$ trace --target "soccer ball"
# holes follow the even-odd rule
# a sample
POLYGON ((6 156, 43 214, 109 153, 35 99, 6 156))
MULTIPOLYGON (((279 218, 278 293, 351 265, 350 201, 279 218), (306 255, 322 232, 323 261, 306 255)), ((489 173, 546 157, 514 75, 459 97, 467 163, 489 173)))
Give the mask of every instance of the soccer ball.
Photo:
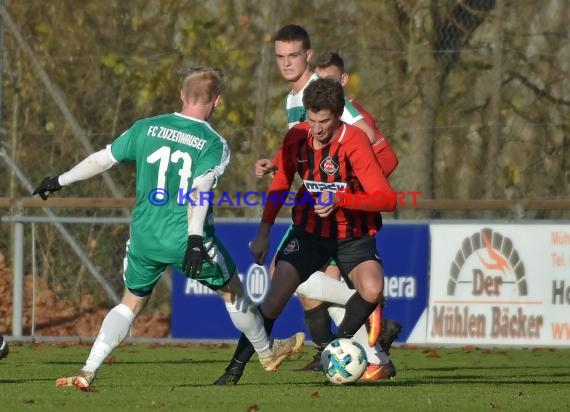
POLYGON ((334 340, 327 345, 321 355, 321 365, 326 377, 331 383, 340 385, 355 382, 363 375, 367 367, 367 361, 366 354, 362 346, 353 340, 345 338, 340 338, 334 340))

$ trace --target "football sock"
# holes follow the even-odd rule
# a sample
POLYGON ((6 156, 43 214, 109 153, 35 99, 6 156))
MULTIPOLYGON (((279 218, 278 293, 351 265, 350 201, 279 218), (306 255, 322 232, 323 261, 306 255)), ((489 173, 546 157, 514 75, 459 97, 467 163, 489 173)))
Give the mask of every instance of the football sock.
POLYGON ((355 291, 351 289, 349 289, 345 282, 342 282, 327 275, 321 271, 316 271, 306 281, 300 284, 296 291, 300 294, 312 299, 341 305, 345 305, 355 291))
POLYGON ((267 354, 271 350, 268 336, 265 330, 264 321, 258 310, 247 296, 242 296, 235 301, 235 303, 229 302, 225 302, 226 308, 235 327, 243 333, 252 345, 255 351, 262 355, 267 354))
POLYGON ((390 359, 384 351, 382 347, 378 342, 372 347, 368 344, 368 333, 366 328, 363 324, 357 331, 352 338, 363 347, 366 353, 367 359, 369 363, 378 364, 384 364, 389 363, 390 359))
POLYGON ((232 359, 231 363, 237 362, 245 367, 245 365, 253 355, 255 351, 251 343, 243 333, 242 333, 239 338, 237 346, 232 359))
POLYGON ((376 356, 379 360, 379 364, 384 365, 390 362, 390 358, 388 354, 383 350, 382 346, 378 343, 376 343, 375 348, 376 352, 376 356))
POLYGON ((372 303, 365 301, 357 291, 349 300, 346 305, 346 313, 341 323, 338 328, 337 336, 340 338, 352 338, 361 326, 362 327, 367 319, 376 307, 377 306, 377 302, 372 303))
POLYGON ((304 320, 314 344, 319 347, 323 347, 334 339, 334 336, 331 330, 331 321, 326 304, 323 303, 315 308, 304 311, 304 320))
POLYGON ((269 336, 271 333, 276 319, 270 319, 266 317, 261 308, 261 306, 258 306, 259 311, 264 321, 264 326, 267 333, 269 336))
POLYGON ((106 316, 103 322, 97 337, 92 347, 88 358, 83 368, 83 370, 95 373, 104 361, 110 354, 114 348, 118 346, 127 336, 130 330, 132 324, 135 318, 134 312, 127 306, 123 304, 117 304, 106 316))
MULTIPOLYGON (((232 361, 233 362, 235 361, 244 365, 248 362, 255 352, 254 348, 251 343, 243 333, 242 333, 239 339, 232 361)), ((269 319, 265 317, 260 307, 259 306, 259 311, 264 321, 264 327, 266 331, 267 335, 270 335, 275 321, 274 319, 269 319)))
POLYGON ((338 326, 342 321, 344 317, 346 311, 344 306, 336 305, 329 305, 327 309, 328 313, 334 324, 338 326))

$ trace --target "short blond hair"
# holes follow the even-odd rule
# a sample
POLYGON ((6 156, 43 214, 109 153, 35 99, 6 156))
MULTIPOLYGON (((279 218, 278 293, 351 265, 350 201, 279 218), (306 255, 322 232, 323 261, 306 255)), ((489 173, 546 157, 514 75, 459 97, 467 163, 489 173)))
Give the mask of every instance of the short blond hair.
POLYGON ((210 67, 193 67, 185 69, 181 72, 182 84, 181 88, 184 96, 190 104, 207 104, 213 102, 216 98, 222 94, 223 88, 223 74, 222 69, 210 67))

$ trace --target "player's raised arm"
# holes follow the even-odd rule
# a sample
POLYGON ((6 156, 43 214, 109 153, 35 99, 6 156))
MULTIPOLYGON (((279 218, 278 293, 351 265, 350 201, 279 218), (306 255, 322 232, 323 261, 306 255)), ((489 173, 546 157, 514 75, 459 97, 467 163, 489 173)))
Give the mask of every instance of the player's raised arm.
POLYGON ((43 200, 47 200, 51 193, 61 190, 63 187, 75 182, 88 179, 109 169, 117 162, 112 155, 109 147, 108 147, 90 155, 67 172, 57 176, 51 176, 45 177, 37 188, 33 191, 32 195, 39 195, 43 200))

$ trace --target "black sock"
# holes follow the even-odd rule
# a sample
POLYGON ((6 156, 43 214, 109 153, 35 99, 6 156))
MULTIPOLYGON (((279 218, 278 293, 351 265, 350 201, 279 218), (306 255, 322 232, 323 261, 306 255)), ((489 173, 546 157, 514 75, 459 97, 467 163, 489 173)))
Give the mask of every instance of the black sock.
POLYGON ((249 360, 253 355, 255 351, 252 345, 245 335, 242 333, 240 336, 231 364, 236 363, 243 365, 242 368, 245 368, 245 366, 249 360))
POLYGON ((357 331, 362 326, 379 303, 371 303, 364 300, 358 292, 355 292, 348 301, 345 307, 346 309, 344 318, 338 328, 337 335, 340 338, 352 338, 357 331))
POLYGON ((266 317, 261 308, 261 306, 258 307, 258 308, 261 315, 264 321, 264 327, 268 336, 271 334, 274 324, 276 319, 270 319, 266 317))
POLYGON ((313 343, 320 349, 324 348, 327 344, 333 340, 334 336, 331 330, 331 319, 327 308, 329 306, 323 303, 312 309, 304 311, 304 317, 305 323, 310 333, 313 343))
MULTIPOLYGON (((250 342, 243 333, 240 336, 233 358, 230 365, 233 363, 238 364, 243 364, 242 368, 245 368, 245 366, 250 359, 255 353, 255 350, 250 342)), ((264 328, 269 336, 271 332, 275 321, 275 319, 268 319, 263 313, 260 306, 258 309, 262 316, 264 321, 264 328)))

